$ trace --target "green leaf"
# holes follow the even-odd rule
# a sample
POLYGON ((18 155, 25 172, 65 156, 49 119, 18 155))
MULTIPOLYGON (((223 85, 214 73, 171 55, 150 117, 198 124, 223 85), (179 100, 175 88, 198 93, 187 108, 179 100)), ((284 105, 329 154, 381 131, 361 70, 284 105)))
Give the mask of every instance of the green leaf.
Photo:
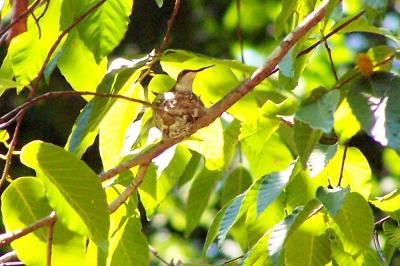
POLYGON ((345 251, 343 245, 338 237, 334 232, 333 230, 329 229, 328 228, 329 237, 331 248, 332 256, 333 260, 338 264, 336 265, 343 265, 356 266, 358 265, 354 259, 350 254, 345 251))
MULTIPOLYGON (((72 153, 77 155, 77 157, 81 157, 88 147, 92 145, 98 133, 99 127, 106 114, 117 101, 115 98, 95 97, 83 109, 77 119, 73 127, 65 148, 72 153)), ((140 65, 129 68, 123 69, 115 73, 113 72, 107 75, 97 89, 97 92, 118 94, 128 96, 126 92, 132 88, 132 84, 141 72, 136 68, 140 65)))
POLYGON ((383 152, 382 158, 384 167, 389 173, 390 175, 395 176, 400 176, 400 157, 398 153, 392 149, 388 148, 385 148, 383 152))
POLYGON ((185 235, 188 236, 198 224, 203 213, 206 208, 211 194, 214 188, 216 182, 221 175, 221 172, 217 171, 211 171, 204 167, 196 176, 192 183, 189 191, 189 195, 187 201, 187 205, 185 213, 186 217, 186 226, 185 235))
MULTIPOLYGON (((107 113, 103 118, 100 124, 99 133, 99 148, 104 170, 108 170, 118 164, 123 156, 122 150, 124 145, 125 134, 129 126, 135 119, 141 110, 143 105, 136 103, 121 99, 117 99, 110 108, 107 113)), ((144 100, 144 91, 142 87, 139 83, 129 83, 130 80, 126 82, 126 88, 121 88, 124 90, 124 94, 134 98, 144 100)))
POLYGON ((385 221, 383 224, 383 228, 384 232, 386 235, 390 244, 394 246, 398 249, 400 249, 400 228, 392 223, 388 221, 385 221))
POLYGON ((270 265, 271 263, 267 253, 264 251, 267 249, 268 241, 270 235, 270 231, 267 231, 257 242, 245 255, 240 265, 245 266, 250 266, 257 265, 254 263, 258 262, 258 263, 262 262, 262 264, 256 264, 259 265, 270 265))
MULTIPOLYGON (((49 215, 52 211, 45 194, 45 189, 42 183, 39 179, 31 177, 20 177, 11 183, 6 189, 1 196, 1 209, 4 225, 7 232, 11 232, 28 226, 49 215)), ((85 251, 84 238, 66 228, 64 224, 56 221, 53 232, 52 261, 57 265, 80 265, 84 261, 85 255, 85 251)), ((46 264, 47 241, 47 227, 42 227, 29 234, 15 240, 11 243, 11 247, 15 250, 19 259, 27 265, 31 265, 38 266, 46 264), (34 250, 26 247, 35 247, 34 250)))
POLYGON ((377 197, 376 200, 370 200, 370 204, 371 203, 376 207, 388 214, 395 219, 400 219, 400 193, 397 189, 393 191, 382 197, 377 197))
POLYGON ((289 20, 290 22, 290 17, 292 16, 296 9, 297 3, 298 1, 289 0, 285 0, 283 1, 282 2, 282 7, 283 7, 275 22, 275 37, 278 38, 280 37, 291 30, 289 20))
MULTIPOLYGON (((179 145, 176 148, 175 153, 172 159, 169 164, 161 174, 158 178, 156 183, 151 184, 157 187, 155 188, 151 188, 156 190, 156 198, 153 197, 152 193, 147 193, 148 196, 142 197, 142 193, 140 190, 141 200, 146 210, 148 217, 151 217, 154 213, 156 208, 167 196, 173 188, 177 183, 180 177, 185 170, 186 166, 189 162, 192 155, 190 151, 183 146, 179 145)), ((152 191, 150 189, 147 191, 152 191)), ((154 179, 151 181, 155 181, 154 179)))
POLYGON ((286 186, 289 180, 289 179, 293 172, 295 165, 294 161, 286 170, 279 172, 274 172, 263 177, 260 184, 257 197, 257 210, 256 208, 257 217, 280 195, 282 191, 286 186))
POLYGON ((331 217, 335 217, 339 211, 346 197, 350 191, 350 187, 348 185, 347 187, 343 189, 339 187, 331 189, 323 187, 319 187, 317 190, 316 195, 317 197, 321 202, 327 210, 331 216, 331 217))
POLYGON ((339 100, 340 94, 338 90, 331 90, 325 94, 319 99, 317 101, 299 108, 295 115, 295 118, 308 124, 315 129, 319 129, 328 134, 332 129, 334 121, 334 113, 338 104, 339 100))
POLYGON ((368 247, 372 238, 372 232, 374 228, 374 219, 372 211, 367 202, 360 194, 352 192, 347 195, 337 215, 333 217, 334 223, 333 229, 343 243, 345 251, 353 255, 362 250, 368 247))
MULTIPOLYGON (((131 13, 133 4, 133 0, 109 0, 100 6, 79 24, 77 28, 81 38, 87 47, 93 52, 96 62, 100 62, 103 58, 113 51, 116 46, 120 43, 124 36, 129 22, 130 21, 129 16, 131 13)), ((66 1, 72 3, 66 3, 64 2, 62 11, 71 17, 63 19, 62 24, 65 28, 73 20, 81 15, 98 2, 94 0, 82 1, 66 1)))
POLYGON ((149 83, 148 88, 152 93, 163 93, 168 91, 172 89, 174 86, 176 82, 177 81, 173 79, 169 76, 165 74, 157 74, 153 76, 149 83))
POLYGON ((193 152, 189 162, 188 163, 184 171, 181 175, 178 182, 178 186, 181 187, 194 178, 196 175, 203 167, 204 161, 203 163, 203 158, 199 153, 195 152, 193 152))
POLYGON ((321 130, 311 128, 308 124, 298 120, 295 120, 294 127, 294 138, 298 154, 303 167, 306 167, 309 158, 315 146, 320 139, 323 133, 321 130))
POLYGON ((336 153, 338 148, 337 144, 333 145, 328 145, 317 143, 311 153, 306 164, 309 171, 309 174, 312 178, 318 175, 325 167, 333 157, 336 153))
POLYGON ((155 2, 156 2, 158 7, 161 8, 163 5, 163 0, 155 0, 155 2))
POLYGON ((398 133, 400 130, 400 122, 398 119, 400 112, 400 106, 398 102, 400 98, 400 91, 397 89, 400 85, 400 77, 394 74, 385 72, 377 72, 367 78, 358 78, 348 84, 349 91, 347 96, 350 107, 360 123, 363 129, 378 142, 385 146, 387 145, 398 151, 400 150, 400 137, 398 133))
MULTIPOLYGON (((367 160, 361 152, 360 150, 354 147, 348 147, 346 155, 341 183, 341 187, 345 187, 349 185, 352 191, 360 193, 364 198, 368 199, 371 192, 372 183, 371 169, 367 160)), ((339 181, 343 158, 344 149, 343 147, 339 147, 337 152, 322 172, 317 176, 320 178, 324 178, 330 181, 330 184, 337 185, 339 181)))
POLYGON ((135 217, 129 217, 124 223, 116 232, 112 237, 110 243, 110 249, 114 251, 110 254, 112 254, 109 261, 109 265, 113 265, 117 266, 122 265, 149 265, 149 252, 147 240, 145 236, 142 231, 142 227, 139 218, 135 217))
POLYGON ((224 138, 222 125, 220 119, 217 119, 207 127, 200 129, 189 138, 181 143, 184 146, 203 155, 205 159, 205 165, 208 169, 213 170, 221 169, 225 163, 224 156, 224 138))
POLYGON ((23 147, 21 155, 21 162, 35 170, 39 178, 43 183, 46 189, 46 193, 49 199, 49 204, 55 209, 59 220, 71 230, 90 237, 99 247, 106 248, 110 223, 106 196, 101 184, 100 180, 97 176, 85 163, 63 149, 55 145, 38 141, 34 141, 23 147))
POLYGON ((308 219, 309 215, 313 213, 321 207, 321 204, 317 200, 309 201, 305 207, 299 206, 293 210, 293 212, 289 215, 280 223, 275 226, 272 231, 269 238, 267 251, 274 265, 276 265, 280 261, 281 257, 286 241, 290 236, 302 224, 308 219))
POLYGON ((1 131, 0 129, 0 143, 7 144, 8 138, 9 140, 9 135, 7 131, 2 129, 1 131))
POLYGON ((326 224, 322 213, 318 213, 307 220, 288 238, 285 247, 285 265, 326 265, 331 259, 331 254, 330 243, 327 234, 325 234, 326 224))
POLYGON ((107 62, 106 58, 97 63, 96 62, 93 54, 85 45, 79 37, 77 32, 73 31, 68 36, 62 47, 62 52, 57 62, 57 65, 63 75, 75 91, 96 91, 97 86, 99 85, 106 73, 107 62))
POLYGON ((339 106, 334 114, 334 129, 335 133, 339 136, 340 143, 345 143, 361 129, 361 125, 360 124, 354 115, 350 107, 346 98, 345 98, 339 106))
POLYGON ((247 169, 242 166, 239 166, 231 172, 224 181, 222 190, 221 201, 221 205, 223 206, 232 199, 243 192, 251 185, 252 181, 251 175, 250 174, 247 169))
MULTIPOLYGON (((25 32, 13 38, 10 44, 8 52, 12 65, 12 69, 17 82, 22 85, 27 85, 36 78, 51 47, 58 37, 59 31, 59 26, 58 22, 60 18, 60 11, 61 1, 50 1, 46 11, 37 26, 32 19, 28 24, 28 31, 25 32), (39 38, 38 26, 42 29, 46 29, 46 34, 44 34, 39 38)), ((43 12, 43 7, 36 11, 38 12, 43 12)))

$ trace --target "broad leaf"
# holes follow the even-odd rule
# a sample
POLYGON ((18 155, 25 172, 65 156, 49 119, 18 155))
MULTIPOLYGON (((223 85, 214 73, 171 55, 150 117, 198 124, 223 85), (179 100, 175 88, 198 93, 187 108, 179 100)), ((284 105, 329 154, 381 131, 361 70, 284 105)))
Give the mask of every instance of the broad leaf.
POLYGON ((346 188, 342 189, 338 187, 333 189, 326 188, 322 187, 317 188, 316 196, 323 204, 331 216, 331 217, 335 217, 339 211, 346 197, 350 191, 350 187, 348 185, 346 188))
POLYGON ((356 266, 358 265, 354 259, 351 254, 347 253, 344 249, 343 245, 337 235, 330 229, 328 229, 330 244, 331 248, 332 258, 337 264, 338 265, 343 265, 356 266))
POLYGON ((265 251, 267 248, 270 231, 267 231, 257 242, 245 255, 239 265, 245 266, 262 265, 270 265, 271 263, 267 253, 265 251), (261 263, 262 261, 262 264, 256 264, 256 262, 261 263))
POLYGON ((398 133, 400 130, 400 122, 398 118, 400 114, 400 106, 398 102, 400 98, 400 92, 397 87, 400 87, 400 77, 394 74, 385 72, 375 72, 372 76, 359 78, 346 85, 349 89, 347 97, 350 107, 360 123, 363 129, 377 141, 385 146, 387 145, 398 151, 400 150, 400 137, 398 133))
POLYGON ((318 175, 326 166, 336 153, 337 151, 337 145, 328 145, 317 143, 309 156, 309 157, 306 163, 307 167, 308 168, 310 177, 312 178, 318 175))
POLYGON ((209 198, 214 188, 216 182, 221 175, 221 172, 217 171, 211 171, 204 167, 200 173, 196 176, 192 183, 189 191, 189 195, 187 201, 187 207, 185 212, 186 216, 186 228, 185 233, 187 237, 197 225, 204 211, 207 206, 209 198))
POLYGON ((308 124, 315 129, 319 129, 328 134, 332 129, 334 121, 334 113, 338 104, 340 94, 338 90, 331 90, 324 95, 316 101, 304 106, 300 107, 296 113, 295 118, 308 124))
POLYGON ((263 177, 260 185, 257 197, 257 207, 256 212, 258 216, 277 198, 285 187, 289 180, 289 178, 292 174, 295 166, 295 161, 285 170, 280 172, 274 172, 263 177))
POLYGON ((383 228, 384 232, 388 239, 389 243, 398 249, 400 248, 400 228, 392 223, 388 221, 387 221, 383 223, 383 228))
POLYGON ((280 261, 282 252, 287 239, 296 231, 296 229, 308 219, 309 215, 313 213, 321 207, 321 204, 316 200, 312 200, 304 207, 300 206, 293 210, 293 212, 289 215, 280 223, 275 226, 272 231, 268 243, 268 253, 274 265, 280 261))
POLYGON ((372 238, 372 233, 374 226, 373 215, 372 211, 367 202, 360 194, 352 192, 347 195, 337 215, 333 217, 334 223, 333 229, 343 243, 345 251, 353 255, 362 250, 368 247, 372 238))
MULTIPOLYGON (((115 98, 95 97, 83 109, 77 119, 73 127, 66 146, 67 150, 75 154, 80 158, 90 145, 92 145, 98 133, 99 127, 104 117, 110 109, 117 101, 115 98)), ((139 65, 132 68, 123 69, 115 73, 114 72, 107 75, 97 89, 97 92, 118 94, 128 96, 126 93, 131 87, 133 82, 135 82, 140 72, 136 70, 139 65)))
POLYGON ((322 212, 311 217, 300 226, 288 239, 285 246, 285 265, 326 265, 331 259, 331 254, 330 243, 327 234, 325 234, 326 226, 322 212))
POLYGON ((371 203, 376 207, 380 209, 388 214, 395 219, 400 219, 400 193, 397 189, 393 191, 382 197, 378 197, 374 200, 370 200, 370 204, 371 203))
POLYGON ((142 231, 142 227, 139 218, 135 217, 129 217, 124 223, 116 232, 112 237, 110 243, 110 249, 113 250, 112 254, 109 260, 109 265, 113 266, 126 265, 149 265, 149 253, 148 244, 145 236, 142 231))
POLYGON ((54 208, 58 216, 59 221, 65 224, 69 229, 88 236, 101 248, 106 248, 110 223, 106 196, 101 184, 100 180, 97 176, 85 163, 63 149, 55 145, 39 141, 35 141, 28 144, 22 149, 21 160, 24 164, 34 169, 38 177, 43 182, 49 200, 49 204, 54 208))
MULTIPOLYGON (((349 184, 352 191, 360 193, 364 198, 368 198, 371 192, 371 170, 369 164, 367 160, 361 152, 361 151, 354 147, 348 147, 346 155, 341 183, 341 187, 345 187, 349 184)), ((339 181, 343 158, 344 151, 344 147, 339 147, 337 152, 322 172, 318 176, 318 178, 324 178, 329 181, 333 186, 337 185, 339 181)))
POLYGON ((339 136, 340 143, 344 143, 347 141, 358 132, 361 128, 361 127, 358 121, 352 112, 352 111, 348 103, 347 99, 344 99, 337 109, 335 113, 334 114, 334 129, 335 133, 339 136))
MULTIPOLYGON (((1 207, 3 222, 7 232, 19 230, 28 226, 49 215, 52 211, 45 194, 45 189, 42 183, 39 179, 31 177, 20 177, 10 184, 1 196, 1 207)), ((84 238, 67 229, 65 225, 60 222, 56 222, 54 228, 53 235, 52 258, 52 262, 57 265, 79 265, 84 262, 85 254, 84 238)), ((36 229, 34 232, 15 240, 11 243, 11 247, 16 251, 18 258, 27 265, 36 265, 38 266, 46 264, 47 245, 47 227, 36 229), (35 247, 34 250, 26 247, 35 247)))
POLYGON ((294 139, 296 144, 296 148, 299 155, 300 160, 303 166, 306 167, 307 162, 314 148, 320 139, 323 133, 321 130, 311 128, 308 124, 298 120, 295 120, 294 127, 294 139))
POLYGON ((252 183, 252 179, 250 174, 247 169, 242 166, 240 166, 235 169, 228 175, 224 181, 222 191, 221 199, 221 203, 223 206, 229 201, 236 196, 240 194, 246 190, 251 184, 252 183))
POLYGON ((103 59, 100 63, 96 63, 93 53, 88 49, 79 37, 78 32, 73 31, 69 35, 62 47, 62 52, 58 60, 57 64, 61 72, 73 89, 77 91, 96 91, 97 86, 99 85, 106 73, 107 59, 103 59))
POLYGON ((1 131, 0 129, 0 143, 6 144, 9 138, 9 135, 7 131, 2 129, 1 131))

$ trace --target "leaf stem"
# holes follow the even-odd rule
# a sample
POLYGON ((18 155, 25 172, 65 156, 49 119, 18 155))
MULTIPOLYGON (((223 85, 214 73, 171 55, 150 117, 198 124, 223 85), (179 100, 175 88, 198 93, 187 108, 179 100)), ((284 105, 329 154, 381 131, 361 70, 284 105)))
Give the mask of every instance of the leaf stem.
POLYGON ((347 142, 344 146, 344 150, 342 158, 341 167, 340 171, 339 180, 337 186, 338 187, 340 187, 343 176, 345 162, 347 154, 348 145, 347 142))

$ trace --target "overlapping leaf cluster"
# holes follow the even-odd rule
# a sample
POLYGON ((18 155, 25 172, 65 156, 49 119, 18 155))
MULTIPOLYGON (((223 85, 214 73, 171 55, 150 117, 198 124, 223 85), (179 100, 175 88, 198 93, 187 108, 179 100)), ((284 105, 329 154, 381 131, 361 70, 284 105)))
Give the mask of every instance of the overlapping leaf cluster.
MULTIPOLYGON (((108 206, 135 177, 136 167, 121 173, 107 184, 102 183, 96 174, 81 158, 98 136, 98 148, 104 170, 108 170, 146 150, 159 141, 160 134, 153 128, 152 110, 136 103, 114 98, 86 98, 87 103, 77 118, 64 148, 36 140, 24 146, 20 157, 23 164, 35 170, 36 176, 17 177, 1 195, 3 224, 8 232, 28 226, 55 211, 58 217, 55 225, 52 258, 54 265, 124 265, 149 265, 148 237, 142 232, 137 202, 140 197, 141 218, 150 220, 159 212, 164 212, 162 203, 171 199, 184 206, 185 224, 181 229, 187 237, 199 226, 209 226, 202 253, 206 259, 210 248, 220 248, 229 236, 242 248, 243 256, 234 262, 240 265, 321 265, 384 265, 382 259, 370 245, 375 227, 372 205, 395 220, 399 220, 400 198, 397 191, 377 199, 372 197, 375 186, 368 161, 359 149, 347 145, 350 138, 362 130, 384 146, 400 152, 400 77, 393 71, 392 62, 398 52, 399 38, 386 30, 371 25, 383 9, 373 1, 365 1, 366 15, 337 33, 339 39, 349 32, 361 31, 377 34, 392 41, 394 47, 382 46, 372 47, 366 54, 371 69, 360 63, 340 76, 338 80, 307 78, 317 72, 313 64, 325 62, 324 68, 330 69, 323 47, 303 56, 297 56, 305 48, 349 19, 332 0, 326 20, 301 39, 280 64, 279 74, 264 81, 230 108, 220 118, 168 150, 151 162, 143 182, 136 193, 114 213, 109 213, 108 206), (204 215, 210 215, 210 204, 220 207, 210 221, 204 222, 204 215)), ((46 70, 47 79, 57 67, 74 90, 118 94, 152 102, 155 93, 162 93, 172 88, 178 75, 184 70, 214 65, 197 74, 192 89, 209 108, 251 75, 255 68, 233 60, 224 60, 181 50, 167 50, 158 60, 163 73, 153 73, 145 87, 141 83, 141 75, 149 66, 142 61, 124 61, 126 66, 107 71, 107 57, 123 38, 129 22, 133 0, 108 0, 67 35, 52 58, 46 70)), ((96 1, 52 0, 39 24, 43 34, 39 39, 38 28, 33 19, 28 19, 28 31, 13 39, 0 69, 0 93, 9 88, 28 86, 38 73, 51 46, 63 30, 96 1)), ((45 265, 47 229, 42 228, 11 243, 20 260, 29 265, 45 265)), ((320 1, 282 1, 283 8, 275 23, 276 38, 289 33, 320 1)), ((389 246, 400 247, 400 229, 391 222, 385 222, 382 227, 389 246)), ((6 131, 0 131, 0 143, 6 143, 9 137, 6 131)), ((393 254, 393 249, 385 254, 388 262, 393 254)), ((46 6, 42 6, 33 12, 40 14, 46 6)))

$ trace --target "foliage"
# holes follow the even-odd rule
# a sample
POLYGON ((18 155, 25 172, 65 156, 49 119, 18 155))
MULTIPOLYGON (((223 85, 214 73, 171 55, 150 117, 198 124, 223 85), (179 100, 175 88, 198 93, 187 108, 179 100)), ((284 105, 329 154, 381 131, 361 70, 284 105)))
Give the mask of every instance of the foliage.
MULTIPOLYGON (((207 44, 191 47, 190 40, 180 46, 174 40, 170 46, 183 49, 165 49, 174 27, 185 27, 175 21, 180 1, 171 10, 168 1, 156 0, 145 4, 169 12, 162 21, 169 19, 163 41, 145 45, 144 55, 121 52, 129 42, 132 29, 142 30, 146 28, 130 23, 136 19, 145 24, 145 17, 134 10, 140 1, 126 0, 40 0, 28 2, 32 10, 19 18, 26 22, 27 29, 11 39, 3 38, 4 51, 0 70, 0 101, 16 91, 20 106, 0 118, 0 145, 6 155, 0 157, 5 163, 0 185, 8 183, 1 195, 1 214, 5 232, 0 237, 2 251, 15 250, 18 259, 27 265, 101 265, 159 265, 165 256, 174 265, 207 265, 201 263, 237 265, 385 265, 398 261, 400 205, 396 181, 388 190, 370 154, 352 141, 363 134, 384 148, 383 166, 392 181, 399 177, 400 115, 399 37, 397 31, 385 27, 388 18, 400 22, 400 16, 392 12, 397 6, 387 1, 257 1, 224 1, 206 4, 224 11, 219 21, 204 18, 204 25, 190 29, 188 39, 207 39, 207 44), (152 119, 154 112, 161 112, 153 101, 157 94, 174 92, 185 70, 197 71, 191 88, 209 110, 195 122, 189 136, 171 140, 159 132, 152 119), (36 136, 26 137, 19 147, 19 142, 30 130, 21 129, 21 121, 36 119, 28 114, 44 101, 49 99, 45 117, 57 117, 51 106, 56 83, 70 92, 58 95, 82 97, 83 105, 67 130, 68 137, 55 144, 36 136), (294 46, 276 62, 278 74, 258 60, 270 52, 273 59, 286 44, 294 46), (311 28, 297 31, 306 17, 305 24, 317 18, 311 28), (32 169, 31 174, 14 174, 15 168, 32 169), (327 5, 320 17, 308 14, 327 5), (269 77, 255 81, 263 71, 269 77), (233 105, 227 104, 229 97, 237 97, 233 105), (232 35, 232 42, 225 42, 227 32, 232 35), (357 47, 350 42, 355 38, 361 39, 357 47), (224 40, 217 48, 211 41, 224 40), (218 37, 217 26, 226 29, 218 37), (10 164, 19 158, 23 166, 10 164), (240 89, 251 85, 247 94, 240 89), (94 165, 91 157, 99 158, 94 165)), ((12 5, 5 3, 1 10, 2 28, 16 19, 12 5)), ((183 13, 188 6, 202 16, 204 1, 190 1, 179 10, 183 13)), ((71 115, 63 105, 61 115, 71 115)))

